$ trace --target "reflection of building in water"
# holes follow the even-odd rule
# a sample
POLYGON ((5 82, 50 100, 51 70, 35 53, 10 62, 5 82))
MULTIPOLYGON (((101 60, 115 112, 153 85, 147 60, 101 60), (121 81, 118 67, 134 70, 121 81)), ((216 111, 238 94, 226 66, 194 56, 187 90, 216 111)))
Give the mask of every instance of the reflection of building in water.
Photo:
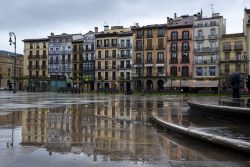
POLYGON ((0 115, 0 126, 5 126, 14 125, 12 124, 19 126, 17 125, 21 125, 22 117, 22 112, 9 112, 7 113, 2 113, 2 115, 0 115))
POLYGON ((31 145, 43 145, 45 142, 46 144, 46 119, 45 119, 48 109, 30 109, 32 110, 22 112, 22 144, 31 145))
POLYGON ((65 107, 59 107, 57 108, 52 108, 48 110, 46 121, 47 121, 46 125, 47 139, 47 145, 46 143, 47 148, 50 152, 52 151, 67 152, 71 150, 71 133, 70 135, 71 128, 70 130, 71 122, 71 112, 65 107))

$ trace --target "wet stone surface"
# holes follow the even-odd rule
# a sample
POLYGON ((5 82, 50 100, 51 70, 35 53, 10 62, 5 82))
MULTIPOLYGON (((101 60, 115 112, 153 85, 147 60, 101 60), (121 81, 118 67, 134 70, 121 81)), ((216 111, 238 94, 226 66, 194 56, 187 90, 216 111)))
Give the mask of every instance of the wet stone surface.
POLYGON ((129 167, 138 166, 152 167, 153 166, 195 166, 249 166, 250 156, 244 155, 212 145, 194 140, 172 132, 157 130, 150 122, 150 116, 152 111, 156 111, 161 117, 173 123, 181 126, 199 128, 204 131, 221 134, 224 133, 231 137, 235 136, 243 140, 248 140, 249 135, 245 133, 245 129, 238 130, 239 126, 229 125, 225 122, 211 121, 205 121, 200 118, 194 118, 189 116, 187 101, 190 100, 213 101, 206 98, 192 99, 188 97, 162 96, 156 96, 90 95, 83 94, 79 95, 46 93, 19 93, 15 95, 10 93, 0 92, 0 167, 18 167, 35 166, 39 167, 94 166, 125 166, 129 167))

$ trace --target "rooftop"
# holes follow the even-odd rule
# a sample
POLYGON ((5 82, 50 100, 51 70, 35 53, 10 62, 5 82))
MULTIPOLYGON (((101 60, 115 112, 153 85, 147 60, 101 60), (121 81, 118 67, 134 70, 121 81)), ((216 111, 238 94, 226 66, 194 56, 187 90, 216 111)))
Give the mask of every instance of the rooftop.
POLYGON ((185 16, 182 16, 174 18, 168 18, 168 22, 167 27, 170 28, 182 27, 187 26, 191 26, 193 25, 193 21, 195 16, 183 15, 185 16))
POLYGON ((47 42, 48 40, 48 38, 37 38, 35 39, 27 39, 21 40, 24 42, 47 42))
POLYGON ((222 38, 229 38, 240 37, 244 37, 244 33, 234 33, 230 34, 224 34, 223 33, 222 38))
MULTIPOLYGON (((14 56, 14 53, 12 52, 1 50, 0 51, 0 56, 14 56)), ((17 56, 24 56, 22 54, 18 54, 17 52, 17 56)))

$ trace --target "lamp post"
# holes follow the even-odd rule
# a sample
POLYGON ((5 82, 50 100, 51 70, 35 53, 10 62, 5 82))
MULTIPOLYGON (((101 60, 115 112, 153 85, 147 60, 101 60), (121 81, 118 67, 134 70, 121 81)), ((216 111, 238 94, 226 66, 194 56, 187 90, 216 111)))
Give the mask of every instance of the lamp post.
POLYGON ((11 46, 13 43, 14 47, 14 74, 13 78, 14 82, 13 89, 13 93, 16 93, 16 36, 14 32, 10 32, 9 34, 10 38, 9 41, 11 46), (14 43, 12 40, 12 36, 14 36, 14 43))

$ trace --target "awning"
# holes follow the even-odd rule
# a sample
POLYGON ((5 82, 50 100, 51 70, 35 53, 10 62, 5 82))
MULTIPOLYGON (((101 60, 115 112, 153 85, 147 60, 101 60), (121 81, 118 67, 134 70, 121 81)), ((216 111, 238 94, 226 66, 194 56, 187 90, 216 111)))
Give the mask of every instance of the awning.
POLYGON ((214 87, 218 87, 219 81, 217 80, 207 80, 203 81, 193 80, 171 80, 171 79, 167 81, 164 85, 165 88, 170 87, 191 87, 196 88, 211 87, 209 88, 214 87))

